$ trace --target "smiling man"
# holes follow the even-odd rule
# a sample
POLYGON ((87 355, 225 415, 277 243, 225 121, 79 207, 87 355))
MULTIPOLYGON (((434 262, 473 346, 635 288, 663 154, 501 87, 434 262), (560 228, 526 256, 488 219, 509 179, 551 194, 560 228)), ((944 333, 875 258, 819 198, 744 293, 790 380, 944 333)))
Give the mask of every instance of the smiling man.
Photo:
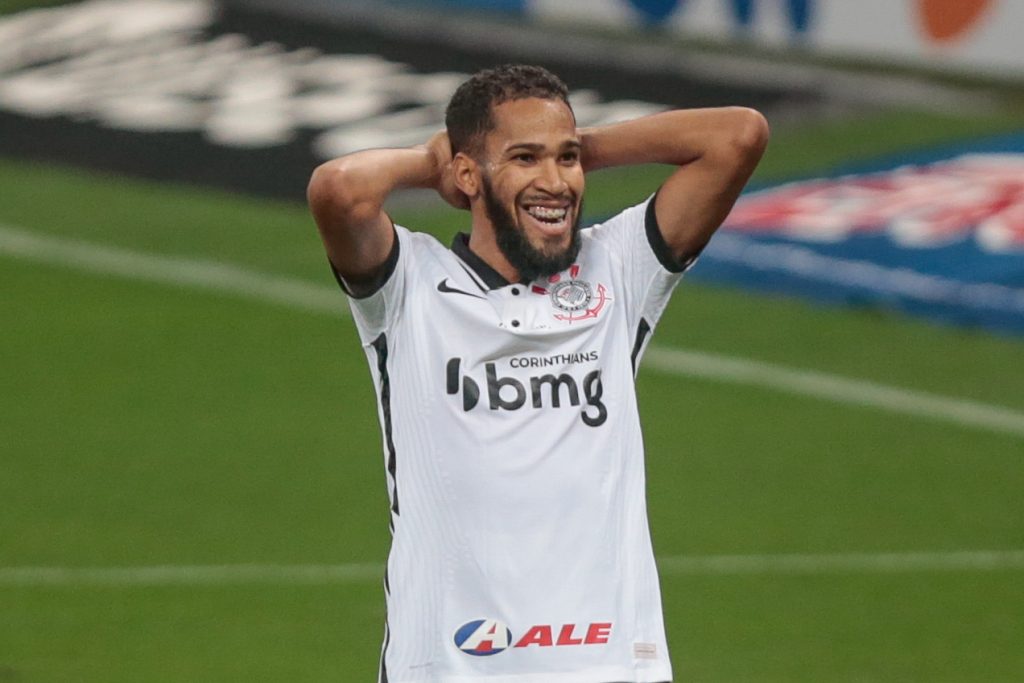
POLYGON ((761 114, 746 108, 676 110, 594 129, 577 129, 565 84, 543 68, 513 65, 480 72, 459 87, 447 108, 446 129, 418 148, 362 151, 325 163, 314 172, 307 195, 333 270, 349 299, 377 392, 394 537, 385 575, 387 619, 379 680, 390 683, 654 683, 671 680, 656 568, 646 518, 643 448, 634 385, 637 364, 675 286, 728 213, 764 151, 769 131, 761 114), (579 229, 586 171, 642 163, 668 163, 678 167, 651 197, 598 225, 579 229), (392 190, 412 187, 433 188, 448 202, 471 213, 472 227, 447 249, 433 238, 394 224, 381 207, 392 190))

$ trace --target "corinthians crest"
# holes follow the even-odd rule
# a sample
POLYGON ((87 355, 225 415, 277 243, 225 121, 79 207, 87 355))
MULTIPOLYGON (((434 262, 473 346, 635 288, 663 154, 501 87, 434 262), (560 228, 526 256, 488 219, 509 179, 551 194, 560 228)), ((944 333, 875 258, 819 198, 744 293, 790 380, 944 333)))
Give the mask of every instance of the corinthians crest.
POLYGON ((553 307, 561 312, 554 315, 556 319, 571 322, 597 317, 610 299, 604 284, 597 284, 596 289, 588 281, 578 278, 580 268, 578 264, 574 264, 568 269, 568 280, 561 273, 550 276, 548 280, 550 287, 546 288, 534 284, 533 291, 538 294, 548 294, 553 307))

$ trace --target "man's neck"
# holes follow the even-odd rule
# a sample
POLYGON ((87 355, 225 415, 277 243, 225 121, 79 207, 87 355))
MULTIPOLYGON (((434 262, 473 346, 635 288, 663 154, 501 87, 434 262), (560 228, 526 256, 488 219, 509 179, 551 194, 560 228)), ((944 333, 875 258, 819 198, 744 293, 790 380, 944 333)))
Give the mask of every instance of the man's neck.
POLYGON ((509 262, 498 246, 493 228, 489 221, 479 222, 474 215, 474 219, 469 239, 469 249, 477 256, 509 282, 518 282, 520 278, 518 271, 509 262))

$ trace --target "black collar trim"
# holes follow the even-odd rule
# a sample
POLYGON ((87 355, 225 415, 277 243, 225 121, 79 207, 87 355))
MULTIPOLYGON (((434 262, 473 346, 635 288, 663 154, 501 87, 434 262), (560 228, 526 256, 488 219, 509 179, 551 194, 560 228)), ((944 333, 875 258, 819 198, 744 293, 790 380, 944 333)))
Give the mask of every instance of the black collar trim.
POLYGON ((450 249, 491 289, 498 289, 512 284, 482 259, 469 249, 469 235, 461 232, 455 235, 450 249))

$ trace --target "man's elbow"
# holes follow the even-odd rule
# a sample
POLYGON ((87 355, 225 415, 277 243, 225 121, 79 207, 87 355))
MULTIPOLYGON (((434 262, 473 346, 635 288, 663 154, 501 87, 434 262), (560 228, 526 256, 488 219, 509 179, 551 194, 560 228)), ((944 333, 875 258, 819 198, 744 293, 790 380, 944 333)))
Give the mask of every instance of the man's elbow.
POLYGON ((358 223, 364 214, 375 215, 379 209, 360 192, 361 179, 344 157, 323 163, 314 170, 307 186, 307 201, 314 215, 328 214, 343 219, 345 223, 358 223))
POLYGON ((318 166, 313 172, 307 186, 307 200, 311 206, 327 204, 346 204, 352 200, 351 193, 352 182, 351 171, 346 166, 345 159, 333 159, 318 166))
POLYGON ((724 147, 738 166, 751 168, 757 164, 766 149, 770 135, 769 125, 765 117, 758 111, 750 108, 740 107, 733 107, 729 109, 730 121, 724 147))

